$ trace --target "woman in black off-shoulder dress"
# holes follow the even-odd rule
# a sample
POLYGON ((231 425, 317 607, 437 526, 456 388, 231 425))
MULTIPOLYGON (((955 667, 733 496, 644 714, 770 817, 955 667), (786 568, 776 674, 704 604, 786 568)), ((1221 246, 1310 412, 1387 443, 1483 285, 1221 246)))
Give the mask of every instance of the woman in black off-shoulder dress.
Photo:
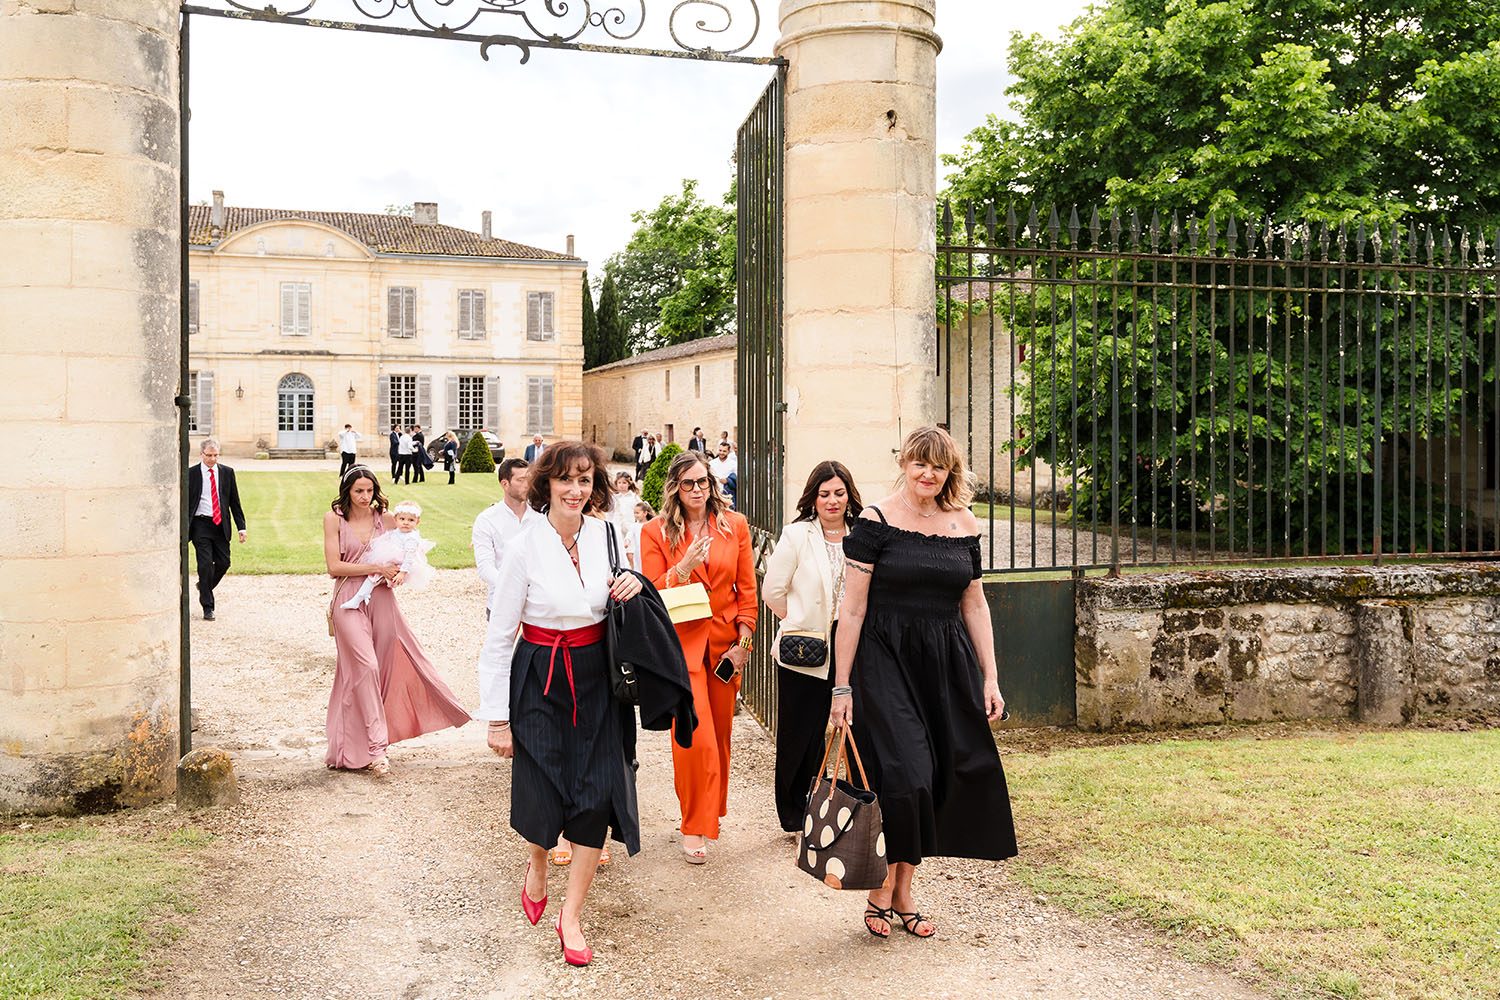
POLYGON ((881 805, 891 875, 882 889, 869 893, 865 927, 876 937, 886 937, 895 922, 917 937, 931 937, 936 925, 918 912, 911 889, 915 867, 929 855, 1001 860, 1018 853, 1006 783, 989 722, 1003 713, 988 609, 980 584, 980 555, 977 523, 967 508, 968 492, 961 453, 948 432, 931 426, 911 432, 901 450, 902 483, 891 497, 867 508, 844 543, 847 566, 844 601, 841 609, 831 723, 850 724, 881 805))

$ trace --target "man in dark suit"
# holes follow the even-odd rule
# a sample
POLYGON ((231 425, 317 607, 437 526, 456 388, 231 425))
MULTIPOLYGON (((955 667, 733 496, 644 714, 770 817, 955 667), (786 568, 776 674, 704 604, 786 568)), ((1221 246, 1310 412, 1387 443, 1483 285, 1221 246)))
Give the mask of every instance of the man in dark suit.
POLYGON ((203 441, 200 448, 201 462, 188 470, 188 508, 190 513, 189 536, 196 553, 199 593, 204 620, 215 620, 214 589, 230 567, 230 518, 238 528, 239 541, 243 544, 247 538, 246 521, 240 502, 234 472, 230 467, 218 464, 219 450, 218 442, 211 438, 203 441))
POLYGON ((398 479, 401 471, 401 459, 399 448, 401 433, 399 425, 393 424, 389 435, 390 447, 389 453, 391 462, 392 478, 393 482, 398 479))
POLYGON ((544 443, 541 435, 534 435, 532 444, 528 445, 524 454, 525 461, 530 465, 539 459, 546 447, 544 443))
POLYGON ((425 469, 429 467, 430 457, 426 451, 425 435, 421 430, 420 425, 412 424, 411 431, 413 445, 412 466, 416 482, 425 482, 425 469))

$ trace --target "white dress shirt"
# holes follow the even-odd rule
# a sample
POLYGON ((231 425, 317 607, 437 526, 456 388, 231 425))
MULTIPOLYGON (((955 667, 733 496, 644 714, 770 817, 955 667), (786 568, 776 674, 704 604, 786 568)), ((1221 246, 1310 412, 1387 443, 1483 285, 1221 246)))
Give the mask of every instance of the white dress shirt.
POLYGON ((487 607, 492 603, 504 553, 508 543, 534 522, 545 517, 527 505, 519 518, 503 499, 481 512, 476 518, 471 533, 471 542, 478 574, 487 587, 487 607))
POLYGON ((357 442, 363 437, 359 433, 351 429, 340 432, 338 439, 340 447, 340 451, 346 453, 356 453, 357 449, 357 442))
POLYGON ((213 513, 212 506, 212 497, 215 490, 219 490, 221 505, 221 515, 226 513, 223 506, 222 490, 218 480, 219 474, 217 465, 211 468, 200 463, 200 468, 202 472, 202 488, 199 504, 194 514, 211 518, 213 513), (210 479, 215 480, 211 485, 210 479))
POLYGON ((478 665, 480 704, 474 719, 505 720, 510 719, 510 677, 518 630, 523 622, 555 630, 569 630, 588 626, 603 620, 611 579, 606 534, 614 526, 599 518, 585 517, 577 545, 581 573, 576 571, 558 533, 548 523, 534 522, 507 546, 491 608, 491 617, 478 665))
POLYGON ((407 433, 403 433, 399 436, 398 443, 398 455, 410 455, 416 452, 413 436, 407 433))

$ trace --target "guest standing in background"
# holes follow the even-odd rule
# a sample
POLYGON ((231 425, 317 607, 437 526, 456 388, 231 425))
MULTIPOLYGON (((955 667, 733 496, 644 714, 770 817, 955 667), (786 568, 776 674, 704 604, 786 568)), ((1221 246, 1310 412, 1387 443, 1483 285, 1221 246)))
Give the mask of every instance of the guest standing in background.
POLYGON ((401 432, 399 425, 393 424, 389 435, 390 445, 391 475, 393 484, 399 479, 401 470, 401 455, 399 446, 400 442, 401 432))
POLYGON ((533 436, 532 443, 525 448, 524 458, 529 463, 535 463, 544 452, 546 445, 544 444, 542 436, 538 434, 533 436))
POLYGON ((341 482, 343 475, 357 462, 357 451, 358 441, 362 439, 362 435, 352 429, 352 424, 346 423, 338 438, 341 457, 341 465, 339 475, 341 482))
POLYGON ((409 431, 400 431, 398 435, 398 459, 397 474, 392 483, 400 482, 404 474, 405 484, 410 484, 412 476, 412 467, 414 456, 414 444, 413 439, 409 431))
POLYGON ((214 438, 202 440, 200 447, 200 463, 188 470, 188 507, 193 513, 189 526, 189 537, 196 554, 199 596, 204 620, 215 620, 215 588, 227 572, 231 562, 230 539, 231 517, 238 528, 239 543, 244 544, 247 537, 246 520, 241 506, 234 470, 219 463, 219 444, 214 438))
POLYGON ((341 769, 368 769, 380 777, 390 772, 387 750, 391 744, 445 728, 464 725, 470 718, 431 664, 400 609, 391 586, 375 586, 368 602, 352 608, 341 607, 357 593, 366 577, 377 573, 393 584, 400 573, 400 563, 366 563, 371 543, 388 529, 383 516, 387 504, 373 471, 358 464, 346 474, 337 497, 323 521, 326 570, 337 581, 330 611, 336 647, 335 673, 327 713, 327 767, 341 769))
POLYGON ((542 515, 531 508, 528 502, 530 479, 528 463, 520 458, 504 459, 496 469, 502 492, 501 500, 487 508, 476 517, 471 534, 471 542, 478 574, 487 587, 486 607, 488 619, 506 547, 525 528, 542 519, 542 515))
POLYGON ((707 454, 707 442, 706 438, 703 434, 701 427, 695 427, 689 440, 688 445, 688 450, 695 451, 705 455, 707 454))
POLYGON ((636 550, 638 539, 637 533, 630 531, 636 521, 636 507, 640 500, 640 494, 633 479, 628 473, 620 472, 613 477, 613 507, 609 515, 623 539, 625 558, 631 568, 638 568, 638 554, 636 550))
POLYGON ((649 430, 637 437, 636 454, 636 480, 644 479, 646 472, 656 458, 657 450, 653 434, 649 430))
POLYGON ((419 425, 412 424, 411 431, 413 449, 412 454, 414 477, 416 482, 425 484, 425 471, 429 466, 430 458, 426 451, 426 445, 425 436, 419 425))
POLYGON ((845 575, 843 540, 863 506, 849 470, 837 461, 823 461, 813 469, 798 501, 796 521, 785 526, 767 563, 762 585, 763 603, 781 620, 772 654, 778 665, 775 795, 778 817, 783 831, 796 832, 802 828, 809 789, 822 760, 832 687, 832 660, 845 575), (822 662, 811 662, 806 653, 811 638, 822 646, 822 662))
POLYGON ((517 537, 503 564, 480 662, 480 717, 488 720, 488 745, 501 757, 513 757, 510 823, 528 844, 530 858, 520 891, 522 913, 535 925, 547 907, 547 847, 564 837, 574 847, 567 892, 555 926, 567 964, 588 965, 592 957, 581 926, 582 908, 610 833, 634 854, 639 851, 639 820, 634 771, 624 749, 624 718, 611 692, 603 619, 608 598, 629 602, 644 589, 640 579, 626 572, 612 573, 607 536, 615 530, 611 522, 590 513, 607 513, 611 504, 604 453, 597 445, 563 441, 548 449, 533 469, 527 503, 545 518, 517 537))
POLYGON ((442 450, 444 468, 449 477, 448 482, 449 486, 455 484, 456 472, 458 468, 459 447, 457 435, 451 430, 444 434, 442 450))
POLYGON ((914 870, 928 856, 1002 860, 1017 855, 1017 846, 1005 778, 990 725, 1003 714, 990 614, 982 588, 978 523, 968 508, 972 495, 962 454, 952 436, 938 427, 922 427, 907 435, 899 454, 900 480, 895 493, 864 509, 844 543, 847 570, 835 654, 830 724, 855 732, 871 786, 879 798, 890 870, 885 886, 868 894, 864 925, 873 937, 888 938, 897 920, 908 934, 924 939, 936 933, 936 924, 919 912, 913 893, 914 870))
POLYGON ((672 741, 675 784, 681 811, 682 848, 687 862, 700 865, 707 860, 707 842, 718 838, 721 818, 726 815, 730 760, 731 729, 742 671, 749 658, 758 614, 756 579, 747 520, 732 510, 699 453, 686 451, 676 456, 668 467, 661 515, 643 528, 640 544, 643 573, 659 591, 696 582, 707 588, 711 613, 707 618, 675 624, 688 666, 698 723, 687 750, 672 741), (727 676, 715 674, 721 661, 727 661, 727 676))
POLYGON ((718 482, 723 483, 732 474, 737 473, 737 458, 733 452, 731 443, 726 440, 719 443, 716 456, 708 461, 708 466, 718 482))

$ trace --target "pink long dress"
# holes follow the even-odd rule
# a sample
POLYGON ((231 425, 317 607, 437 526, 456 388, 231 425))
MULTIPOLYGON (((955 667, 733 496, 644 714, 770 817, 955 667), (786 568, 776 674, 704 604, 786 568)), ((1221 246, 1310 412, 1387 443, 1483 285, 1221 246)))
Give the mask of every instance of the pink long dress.
MULTIPOLYGON (((354 610, 338 606, 353 596, 365 578, 356 575, 342 579, 333 598, 333 620, 337 652, 336 669, 327 714, 327 766, 357 770, 386 755, 387 745, 446 728, 465 725, 470 717, 434 669, 411 630, 390 587, 378 584, 368 603, 354 610)), ((362 543, 345 519, 339 522, 340 559, 350 562, 363 562, 369 545, 362 543)), ((380 515, 376 514, 371 541, 386 530, 380 515)))

